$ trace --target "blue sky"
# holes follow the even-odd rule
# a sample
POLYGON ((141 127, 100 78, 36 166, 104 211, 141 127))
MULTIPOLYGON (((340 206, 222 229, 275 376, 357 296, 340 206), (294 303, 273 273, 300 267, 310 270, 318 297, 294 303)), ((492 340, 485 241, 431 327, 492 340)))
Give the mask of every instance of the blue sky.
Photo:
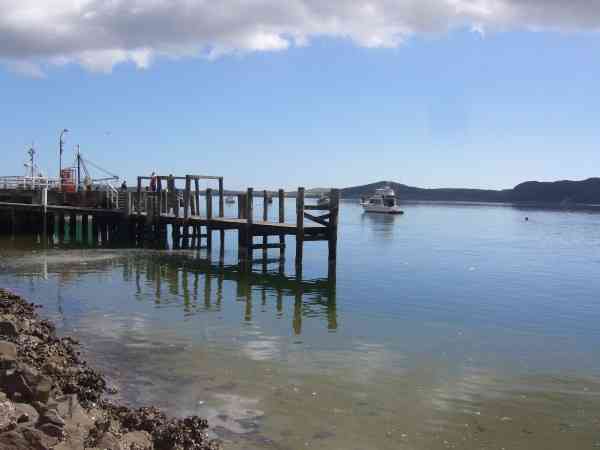
POLYGON ((131 62, 111 66, 112 71, 95 71, 75 63, 46 66, 42 76, 27 76, 6 66, 0 69, 3 175, 22 174, 26 148, 34 140, 41 166, 51 173, 57 172, 58 133, 67 126, 65 160, 71 160, 75 143, 93 161, 126 178, 131 186, 135 176, 157 170, 166 173, 195 173, 224 175, 227 188, 348 186, 386 179, 423 187, 462 187, 509 188, 524 180, 581 179, 598 175, 600 131, 599 118, 600 35, 585 32, 519 31, 476 33, 463 28, 436 35, 416 35, 393 47, 371 48, 340 37, 315 37, 308 45, 292 46, 282 51, 234 53, 212 58, 198 57, 158 58, 144 69, 131 62))

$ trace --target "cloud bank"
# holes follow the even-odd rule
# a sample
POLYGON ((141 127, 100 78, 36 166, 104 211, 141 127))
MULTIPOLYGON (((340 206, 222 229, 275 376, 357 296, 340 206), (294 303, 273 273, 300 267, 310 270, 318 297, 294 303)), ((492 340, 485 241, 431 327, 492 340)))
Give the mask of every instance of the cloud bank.
POLYGON ((596 0, 0 0, 0 61, 17 71, 33 76, 44 76, 41 67, 52 65, 79 64, 92 71, 110 72, 116 64, 128 62, 145 69, 157 58, 207 57, 213 58, 232 53, 280 51, 296 46, 309 45, 312 38, 327 37, 350 40, 362 47, 397 47, 412 36, 423 34, 441 34, 457 29, 469 29, 479 32, 511 30, 594 31, 600 30, 600 2, 596 0))

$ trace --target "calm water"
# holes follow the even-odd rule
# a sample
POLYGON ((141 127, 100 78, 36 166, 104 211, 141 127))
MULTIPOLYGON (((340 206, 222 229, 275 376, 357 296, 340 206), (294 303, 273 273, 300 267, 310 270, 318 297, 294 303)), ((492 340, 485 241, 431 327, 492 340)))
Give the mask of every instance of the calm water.
POLYGON ((77 335, 84 344, 87 357, 108 374, 123 400, 133 405, 156 404, 177 415, 198 414, 208 417, 214 431, 233 449, 286 449, 321 448, 345 450, 465 448, 509 449, 600 448, 600 214, 484 205, 408 204, 402 217, 364 215, 356 203, 342 203, 337 280, 326 280, 326 244, 306 244, 303 282, 294 281, 292 247, 281 276, 278 263, 256 264, 253 274, 240 274, 236 269, 235 234, 228 235, 223 268, 217 254, 140 250, 32 250, 19 241, 5 241, 0 252, 0 286, 8 287, 45 306, 44 313, 58 323, 62 332, 77 335))

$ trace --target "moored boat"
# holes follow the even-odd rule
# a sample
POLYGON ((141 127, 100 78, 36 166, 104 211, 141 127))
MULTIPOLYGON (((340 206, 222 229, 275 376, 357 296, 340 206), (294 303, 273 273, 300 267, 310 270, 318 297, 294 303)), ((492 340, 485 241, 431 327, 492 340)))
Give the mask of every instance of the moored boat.
POLYGON ((374 213, 401 214, 405 213, 400 208, 397 201, 397 198, 393 189, 389 186, 385 186, 385 187, 377 189, 374 194, 367 198, 361 198, 361 205, 365 212, 374 213))
POLYGON ((321 206, 326 205, 330 203, 330 200, 328 196, 324 194, 321 194, 318 199, 317 201, 317 205, 321 206))

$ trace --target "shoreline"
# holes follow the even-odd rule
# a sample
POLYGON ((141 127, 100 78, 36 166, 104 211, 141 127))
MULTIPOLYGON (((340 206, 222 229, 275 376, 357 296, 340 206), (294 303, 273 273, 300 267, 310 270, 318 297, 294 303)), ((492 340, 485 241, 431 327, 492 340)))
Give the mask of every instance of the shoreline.
POLYGON ((0 288, 0 447, 4 450, 66 450, 89 449, 132 450, 219 450, 223 447, 218 440, 210 440, 207 435, 208 425, 207 420, 194 416, 183 419, 169 418, 157 408, 151 406, 135 409, 116 404, 104 398, 110 390, 103 375, 81 358, 77 341, 69 337, 57 337, 54 324, 35 313, 39 307, 19 296, 0 288))

